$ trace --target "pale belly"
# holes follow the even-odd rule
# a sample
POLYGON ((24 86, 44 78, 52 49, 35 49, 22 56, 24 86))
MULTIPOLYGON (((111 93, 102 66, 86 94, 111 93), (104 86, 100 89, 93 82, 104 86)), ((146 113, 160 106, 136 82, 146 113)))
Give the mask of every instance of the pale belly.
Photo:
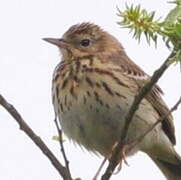
MULTIPOLYGON (((130 94, 127 96, 111 95, 104 91, 99 90, 99 93, 95 93, 96 91, 89 90, 85 92, 79 91, 77 98, 75 98, 70 95, 63 94, 61 100, 65 99, 65 95, 66 95, 66 106, 57 110, 61 125, 64 132, 68 137, 77 143, 83 146, 88 150, 99 153, 107 157, 110 154, 115 143, 119 141, 121 135, 122 129, 125 123, 125 116, 128 111, 131 104, 134 96, 130 96, 130 94)), ((140 105, 139 109, 136 113, 130 126, 127 136, 127 142, 132 142, 145 132, 155 121, 157 121, 158 117, 153 108, 145 99, 140 105)), ((130 155, 136 152, 141 149, 149 148, 158 137, 157 135, 160 128, 158 125, 151 134, 151 136, 146 136, 146 140, 136 146, 131 150, 130 155)))

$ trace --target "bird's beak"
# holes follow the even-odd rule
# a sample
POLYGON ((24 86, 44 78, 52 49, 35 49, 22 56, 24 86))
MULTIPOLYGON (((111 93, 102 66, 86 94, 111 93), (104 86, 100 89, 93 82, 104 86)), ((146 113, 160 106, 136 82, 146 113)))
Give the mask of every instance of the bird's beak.
POLYGON ((48 42, 57 46, 61 48, 66 48, 68 44, 64 39, 50 38, 43 38, 44 41, 48 42))

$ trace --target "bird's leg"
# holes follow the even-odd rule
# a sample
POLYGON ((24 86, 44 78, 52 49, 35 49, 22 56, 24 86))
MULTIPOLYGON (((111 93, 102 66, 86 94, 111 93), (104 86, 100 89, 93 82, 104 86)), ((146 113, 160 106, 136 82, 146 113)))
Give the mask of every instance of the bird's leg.
POLYGON ((114 171, 114 174, 118 174, 122 168, 122 162, 124 162, 128 167, 129 165, 126 159, 126 155, 129 149, 129 146, 128 145, 124 145, 124 146, 121 152, 120 161, 117 169, 115 173, 114 171))
MULTIPOLYGON (((121 149, 120 157, 118 165, 119 163, 119 165, 116 172, 114 172, 114 174, 118 174, 122 168, 122 162, 124 162, 128 167, 129 165, 126 159, 126 155, 129 150, 129 145, 124 145, 122 151, 121 149)), ((113 145, 112 150, 112 152, 109 157, 111 157, 114 151, 118 144, 118 142, 117 142, 113 145)))
POLYGON ((97 180, 98 175, 99 177, 100 172, 102 169, 107 159, 106 157, 105 157, 97 171, 94 177, 93 176, 93 180, 97 180))
MULTIPOLYGON (((130 146, 128 145, 124 145, 123 150, 122 148, 121 155, 119 161, 119 165, 116 172, 113 174, 118 174, 122 168, 122 162, 124 162, 128 167, 129 165, 126 159, 126 155, 129 150, 130 150, 130 146)), ((99 177, 100 172, 102 169, 106 161, 106 160, 110 159, 113 154, 114 151, 118 144, 118 142, 117 142, 113 145, 112 150, 112 152, 110 153, 108 157, 105 157, 101 164, 92 180, 97 180, 98 175, 99 177)))

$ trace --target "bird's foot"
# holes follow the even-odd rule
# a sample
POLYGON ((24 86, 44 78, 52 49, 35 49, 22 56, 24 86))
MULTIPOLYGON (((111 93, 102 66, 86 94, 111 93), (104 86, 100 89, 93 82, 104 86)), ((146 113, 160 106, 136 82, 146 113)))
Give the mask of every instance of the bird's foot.
MULTIPOLYGON (((123 150, 122 148, 120 159, 118 165, 119 163, 117 170, 116 168, 116 172, 113 173, 115 174, 117 174, 121 171, 122 167, 123 162, 124 163, 128 166, 129 166, 128 162, 126 158, 126 155, 129 149, 129 146, 128 145, 124 145, 123 150)), ((118 145, 116 143, 116 146, 114 148, 118 145)))

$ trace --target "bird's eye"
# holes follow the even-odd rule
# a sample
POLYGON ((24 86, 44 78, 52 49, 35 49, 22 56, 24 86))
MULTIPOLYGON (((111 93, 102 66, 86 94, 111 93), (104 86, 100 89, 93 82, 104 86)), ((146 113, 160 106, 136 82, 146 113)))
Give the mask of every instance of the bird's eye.
POLYGON ((88 39, 84 39, 80 42, 81 46, 86 47, 90 45, 90 40, 88 39))

